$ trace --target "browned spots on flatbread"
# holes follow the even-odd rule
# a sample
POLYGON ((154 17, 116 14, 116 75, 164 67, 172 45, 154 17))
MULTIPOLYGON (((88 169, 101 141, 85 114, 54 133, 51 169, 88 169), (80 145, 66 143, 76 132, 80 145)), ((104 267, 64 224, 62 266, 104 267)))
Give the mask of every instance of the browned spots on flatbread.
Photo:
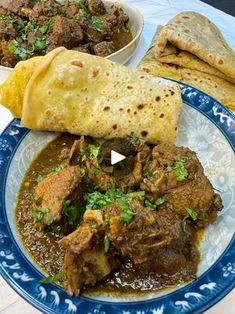
POLYGON ((187 34, 191 32, 187 29, 184 29, 183 32, 187 34))
POLYGON ((174 91, 171 90, 171 95, 173 96, 174 95, 174 91))
POLYGON ((81 67, 82 68, 83 67, 83 63, 79 60, 73 60, 71 63, 71 65, 78 66, 76 67, 81 67))
POLYGON ((94 79, 99 75, 100 70, 97 68, 93 70, 92 75, 94 79))
POLYGON ((166 94, 165 97, 169 97, 169 94, 166 94))
POLYGON ((123 108, 119 108, 119 111, 123 111, 123 108))
POLYGON ((146 137, 148 134, 148 132, 146 131, 142 131, 141 134, 141 136, 146 137))
POLYGON ((139 110, 143 109, 145 105, 143 104, 139 104, 138 107, 139 110))
POLYGON ((105 106, 104 109, 104 111, 106 111, 110 110, 110 106, 105 106))
POLYGON ((186 19, 190 19, 189 18, 188 16, 182 16, 182 18, 186 19))
POLYGON ((161 97, 160 96, 156 96, 155 100, 158 102, 160 101, 161 97))
POLYGON ((128 85, 127 88, 127 89, 131 90, 129 89, 133 89, 133 86, 128 85))
POLYGON ((130 109, 128 107, 127 112, 130 113, 130 109))
POLYGON ((163 118, 164 117, 164 113, 161 113, 159 116, 159 118, 163 118))
POLYGON ((117 129, 117 124, 115 124, 111 127, 115 130, 117 129))
POLYGON ((142 70, 146 72, 147 73, 151 72, 150 71, 150 69, 148 68, 143 67, 142 70))
POLYGON ((222 59, 220 59, 219 62, 220 66, 221 65, 224 63, 222 59))
POLYGON ((134 115, 138 114, 137 113, 137 111, 134 111, 134 115))
POLYGON ((142 75, 141 74, 140 79, 144 79, 144 76, 142 75))

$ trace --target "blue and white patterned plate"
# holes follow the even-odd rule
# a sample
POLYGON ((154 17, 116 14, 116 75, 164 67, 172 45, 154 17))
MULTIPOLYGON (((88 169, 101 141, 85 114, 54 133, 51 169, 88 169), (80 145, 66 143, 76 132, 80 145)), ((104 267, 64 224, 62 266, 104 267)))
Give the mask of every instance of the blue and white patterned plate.
POLYGON ((183 113, 179 125, 179 133, 176 141, 177 145, 187 146, 196 151, 213 186, 220 191, 224 204, 224 209, 217 219, 215 223, 207 228, 200 248, 202 256, 198 271, 198 279, 188 284, 158 293, 151 293, 136 297, 113 297, 105 295, 85 295, 78 298, 69 296, 64 290, 55 284, 43 285, 38 282, 43 275, 23 246, 17 231, 14 212, 16 196, 22 179, 31 162, 42 147, 57 135, 50 133, 33 132, 19 126, 19 120, 13 120, 4 131, 0 138, 0 272, 5 279, 20 295, 37 308, 46 313, 116 314, 151 314, 200 313, 213 305, 226 295, 235 285, 235 155, 235 117, 214 99, 191 87, 181 84, 184 103, 183 113))

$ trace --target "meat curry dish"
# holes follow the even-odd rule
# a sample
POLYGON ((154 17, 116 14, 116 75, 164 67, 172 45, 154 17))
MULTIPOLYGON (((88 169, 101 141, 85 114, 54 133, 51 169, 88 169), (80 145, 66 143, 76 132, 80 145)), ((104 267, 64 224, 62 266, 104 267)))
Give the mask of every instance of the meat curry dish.
POLYGON ((0 51, 1 65, 10 67, 14 67, 18 61, 25 60, 34 56, 44 55, 57 47, 63 46, 69 49, 75 50, 104 57, 109 55, 127 45, 132 39, 132 35, 129 23, 129 18, 122 8, 112 5, 110 9, 106 8, 102 0, 66 0, 61 3, 54 0, 0 0, 0 41, 1 39, 0 51))
MULTIPOLYGON (((129 147, 133 158, 133 166, 130 172, 123 175, 114 175, 112 167, 108 169, 102 168, 102 140, 89 137, 79 137, 63 134, 47 145, 34 160, 26 174, 20 189, 18 197, 16 216, 18 228, 24 243, 34 259, 50 276, 41 282, 58 282, 68 290, 69 294, 77 296, 84 291, 103 291, 115 293, 140 293, 144 291, 156 291, 163 288, 177 285, 195 279, 200 258, 198 240, 202 231, 216 219, 218 211, 222 210, 222 201, 205 175, 203 168, 195 153, 188 148, 162 143, 154 146, 146 143, 132 133, 121 146, 127 155, 129 147)), ((122 139, 115 139, 118 146, 122 139)))

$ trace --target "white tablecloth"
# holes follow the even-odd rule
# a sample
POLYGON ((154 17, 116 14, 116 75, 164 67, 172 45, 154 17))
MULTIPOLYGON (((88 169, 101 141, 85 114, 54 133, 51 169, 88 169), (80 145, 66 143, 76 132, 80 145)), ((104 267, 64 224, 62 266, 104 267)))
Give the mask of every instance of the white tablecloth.
MULTIPOLYGON (((137 7, 145 17, 145 25, 142 37, 139 44, 138 50, 129 64, 130 67, 135 67, 149 46, 154 33, 158 24, 164 24, 171 18, 181 11, 184 10, 192 10, 203 14, 213 21, 220 29, 231 47, 235 48, 235 18, 197 0, 144 0, 140 1, 134 0, 127 0, 125 1, 137 7)), ((14 292, 5 282, 0 275, 0 314, 35 314, 40 312, 34 308, 14 292)), ((208 314, 235 314, 235 289, 227 295, 223 300, 206 312, 208 314)), ((0 134, 12 118, 10 113, 0 105, 0 134)))

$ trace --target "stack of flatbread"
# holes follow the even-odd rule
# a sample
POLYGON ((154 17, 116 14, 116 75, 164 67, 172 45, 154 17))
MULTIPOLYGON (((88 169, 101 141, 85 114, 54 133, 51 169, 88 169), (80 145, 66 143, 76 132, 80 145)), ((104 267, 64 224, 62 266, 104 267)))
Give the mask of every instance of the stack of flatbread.
POLYGON ((195 87, 215 98, 231 110, 235 112, 235 52, 229 47, 218 28, 210 21, 205 17, 195 12, 182 12, 176 16, 163 27, 159 27, 153 41, 153 44, 138 66, 142 70, 154 75, 178 80, 195 87))

